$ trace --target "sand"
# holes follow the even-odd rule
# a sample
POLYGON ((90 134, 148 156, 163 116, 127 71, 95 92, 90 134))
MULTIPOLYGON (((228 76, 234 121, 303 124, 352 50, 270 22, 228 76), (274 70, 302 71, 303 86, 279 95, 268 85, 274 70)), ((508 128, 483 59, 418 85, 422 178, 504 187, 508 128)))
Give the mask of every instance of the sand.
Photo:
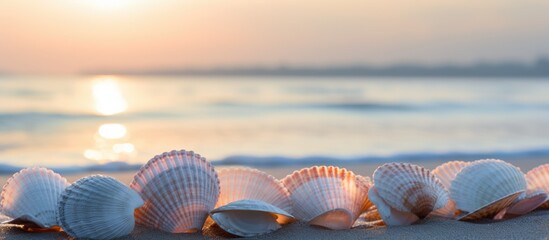
MULTIPOLYGON (((545 239, 549 238, 549 210, 531 212, 527 215, 516 218, 498 222, 482 223, 474 223, 449 220, 438 218, 428 218, 409 226, 387 227, 360 225, 349 230, 341 230, 335 231, 309 226, 301 221, 286 225, 279 230, 253 239, 361 239, 371 238, 392 239, 545 239)), ((210 227, 205 229, 202 235, 198 233, 192 234, 172 234, 137 226, 131 235, 120 239, 167 239, 221 239, 233 237, 224 233, 218 227, 210 227)), ((0 232, 0 239, 28 240, 37 239, 69 239, 68 235, 62 232, 58 233, 30 233, 24 232, 14 227, 1 227, 0 232)))
MULTIPOLYGON (((540 210, 512 219, 502 221, 464 222, 438 218, 428 218, 410 226, 389 227, 381 226, 375 226, 365 223, 357 223, 353 229, 336 231, 310 226, 303 222, 297 222, 286 225, 281 229, 272 233, 260 236, 255 239, 356 239, 375 238, 406 239, 530 239, 549 239, 549 210, 540 210)), ((203 234, 172 234, 137 226, 131 235, 120 239, 222 239, 235 237, 224 232, 215 225, 206 224, 203 234)), ((27 233, 14 226, 2 226, 0 230, 0 239, 13 239, 17 240, 34 239, 67 239, 70 237, 63 232, 57 233, 27 233)), ((126 184, 130 183, 135 172, 105 173, 89 173, 64 176, 71 182, 89 174, 103 174, 115 177, 126 184)), ((362 175, 370 177, 378 164, 346 164, 342 166, 362 175)), ((281 178, 305 166, 287 166, 289 167, 260 168, 276 177, 281 178)), ((528 161, 513 162, 525 172, 536 166, 548 162, 544 159, 532 159, 528 161)), ((441 162, 425 162, 420 165, 433 169, 441 162)), ((0 176, 0 184, 4 184, 9 176, 0 176)))

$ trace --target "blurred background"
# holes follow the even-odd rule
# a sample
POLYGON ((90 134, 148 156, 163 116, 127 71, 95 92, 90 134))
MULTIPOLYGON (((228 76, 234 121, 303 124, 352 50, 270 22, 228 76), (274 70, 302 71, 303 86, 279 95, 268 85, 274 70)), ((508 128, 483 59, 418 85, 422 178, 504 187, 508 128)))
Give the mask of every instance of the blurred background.
POLYGON ((129 0, 0 1, 0 173, 11 173, 21 167, 39 165, 63 171, 113 171, 135 169, 157 154, 174 149, 194 150, 220 165, 278 166, 382 162, 387 161, 424 161, 494 157, 517 160, 535 159, 533 165, 545 163, 549 157, 549 24, 547 17, 549 2, 532 0, 514 1, 389 1, 349 0, 335 1, 283 0, 270 2, 246 0, 221 1, 129 0))

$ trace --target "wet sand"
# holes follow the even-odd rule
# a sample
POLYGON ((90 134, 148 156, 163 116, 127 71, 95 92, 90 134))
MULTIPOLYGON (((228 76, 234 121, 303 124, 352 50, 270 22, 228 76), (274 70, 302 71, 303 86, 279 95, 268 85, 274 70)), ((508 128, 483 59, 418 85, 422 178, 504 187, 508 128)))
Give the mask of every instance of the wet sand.
MULTIPOLYGON (((373 226, 367 223, 357 223, 353 229, 336 231, 310 226, 302 222, 296 222, 285 226, 281 229, 272 233, 260 236, 255 239, 354 239, 375 238, 406 239, 531 239, 549 239, 549 210, 538 210, 527 215, 499 222, 487 221, 480 223, 464 222, 438 218, 427 218, 416 224, 409 226, 390 227, 380 226, 373 226)), ((221 239, 234 237, 224 232, 215 225, 206 224, 203 233, 187 234, 172 234, 137 226, 131 235, 120 239, 221 239)), ((69 236, 62 232, 58 233, 27 233, 13 226, 2 226, 0 230, 0 239, 12 239, 16 240, 35 239, 69 239, 69 236)), ((129 172, 107 173, 89 173, 64 176, 71 182, 87 175, 96 174, 102 174, 114 177, 127 184, 131 182, 135 171, 129 172)), ((296 170, 307 166, 289 166, 281 167, 258 168, 278 178, 282 178, 296 170)), ((364 176, 371 176, 378 163, 370 164, 346 164, 342 166, 364 176)), ((533 159, 517 162, 511 160, 510 162, 518 166, 525 172, 536 166, 549 162, 545 159, 533 159)), ((442 162, 422 162, 420 165, 432 169, 442 162)), ((9 176, 0 176, 0 183, 4 184, 9 176)))

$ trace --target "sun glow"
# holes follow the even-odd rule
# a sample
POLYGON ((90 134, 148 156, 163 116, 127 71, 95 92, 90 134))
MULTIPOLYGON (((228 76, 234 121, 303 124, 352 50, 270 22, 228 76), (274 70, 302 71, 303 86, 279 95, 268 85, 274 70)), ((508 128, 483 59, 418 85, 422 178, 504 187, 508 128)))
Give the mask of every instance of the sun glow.
POLYGON ((130 1, 126 0, 88 0, 89 4, 97 8, 105 10, 109 10, 118 9, 129 4, 130 1))
POLYGON ((127 130, 125 126, 121 124, 104 124, 99 127, 98 134, 102 137, 106 139, 118 139, 122 138, 126 136, 127 130))
POLYGON ((116 123, 107 123, 99 126, 99 127, 95 136, 95 147, 84 150, 83 154, 85 158, 101 162, 116 161, 130 161, 136 155, 136 151, 135 147, 130 141, 127 128, 124 125, 116 123))
POLYGON ((121 92, 118 82, 115 78, 99 78, 101 79, 94 80, 92 84, 93 86, 93 95, 95 104, 95 108, 97 112, 103 115, 112 115, 117 114, 123 112, 127 109, 127 103, 121 92))

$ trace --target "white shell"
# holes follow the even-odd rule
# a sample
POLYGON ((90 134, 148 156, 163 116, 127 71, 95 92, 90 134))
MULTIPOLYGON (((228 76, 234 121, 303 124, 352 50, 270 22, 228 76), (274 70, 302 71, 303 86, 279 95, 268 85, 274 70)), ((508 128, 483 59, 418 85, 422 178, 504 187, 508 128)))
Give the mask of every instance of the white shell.
MULTIPOLYGON (((456 161, 451 161, 443 164, 435 168, 432 172, 441 182, 445 188, 449 193, 450 189, 451 183, 455 178, 456 176, 461 170, 461 169, 470 164, 472 162, 456 161)), ((442 208, 436 210, 431 213, 431 215, 442 217, 450 218, 454 218, 457 214, 459 212, 456 208, 453 199, 449 199, 447 204, 442 208)))
MULTIPOLYGON (((447 204, 449 197, 447 192, 442 184, 429 170, 414 164, 406 163, 387 163, 377 168, 373 174, 375 188, 379 197, 392 208, 401 212, 411 213, 415 215, 420 219, 425 217, 434 210, 441 208, 447 204)), ((377 206, 380 211, 380 206, 377 206)))
POLYGON ((257 200, 251 200, 248 199, 235 201, 216 209, 211 212, 212 219, 224 230, 232 234, 244 237, 250 237, 268 233, 276 230, 280 228, 282 223, 288 223, 294 220, 293 216, 289 213, 275 206, 265 202, 257 200))
POLYGON ((248 168, 227 168, 218 171, 218 175, 220 183, 220 195, 216 207, 220 207, 238 200, 248 199, 259 200, 273 205, 289 213, 292 213, 292 207, 288 191, 276 178, 256 169, 248 168))
MULTIPOLYGON (((526 174, 526 178, 528 183, 528 189, 531 190, 535 190, 539 189, 545 191, 545 193, 549 195, 549 162, 548 164, 544 164, 537 167, 531 170, 526 174)), ((549 209, 549 201, 546 201, 545 203, 540 206, 542 208, 549 209)))
POLYGON ((451 197, 456 202, 456 208, 466 213, 458 218, 460 220, 471 220, 486 217, 492 218, 496 214, 510 205, 526 188, 526 181, 523 173, 516 167, 510 164, 500 160, 489 159, 487 160, 478 160, 463 168, 457 175, 451 185, 450 191, 451 197))
POLYGON ((130 187, 140 194, 145 203, 143 207, 136 210, 136 223, 173 233, 187 233, 199 231, 202 227, 210 211, 214 208, 219 196, 219 181, 213 166, 203 158, 191 151, 180 150, 182 151, 173 151, 156 156, 152 159, 136 174, 130 187))
POLYGON ((124 236, 130 234, 134 227, 134 210, 143 205, 143 201, 137 193, 122 183, 115 179, 110 177, 98 175, 84 177, 66 188, 61 197, 59 202, 58 221, 60 225, 67 234, 76 238, 107 239, 111 239, 124 236))
POLYGON ((296 171, 281 180, 283 184, 289 191, 293 206, 293 213, 297 218, 308 222, 313 225, 322 226, 331 229, 347 229, 351 227, 360 214, 371 206, 371 202, 367 198, 368 189, 371 184, 368 178, 356 175, 352 172, 345 169, 331 166, 316 166, 296 171))
POLYGON ((533 191, 534 190, 529 190, 519 195, 517 199, 507 208, 503 210, 494 217, 495 221, 496 220, 507 218, 510 218, 526 214, 532 211, 537 208, 548 200, 548 194, 541 190, 533 191))
POLYGON ((377 213, 379 214, 385 224, 391 226, 405 225, 409 225, 419 220, 419 218, 414 214, 410 212, 400 211, 396 209, 389 206, 379 195, 377 190, 375 186, 372 186, 369 190, 368 195, 371 201, 375 204, 377 213))
POLYGON ((56 220, 57 210, 57 204, 60 196, 64 189, 69 185, 66 179, 50 170, 45 168, 34 167, 24 169, 12 176, 7 182, 3 188, 1 195, 0 207, 3 213, 14 220, 9 222, 31 222, 41 228, 50 228, 58 225, 56 220))

